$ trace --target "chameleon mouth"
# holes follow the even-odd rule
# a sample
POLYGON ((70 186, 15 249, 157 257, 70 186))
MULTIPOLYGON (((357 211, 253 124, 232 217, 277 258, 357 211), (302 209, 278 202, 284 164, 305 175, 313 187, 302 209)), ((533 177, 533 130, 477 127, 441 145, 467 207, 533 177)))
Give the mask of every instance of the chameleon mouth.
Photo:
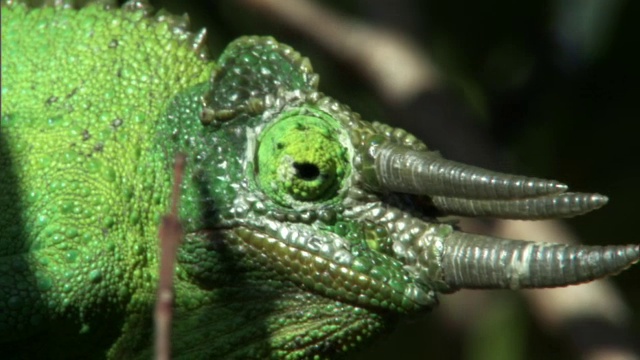
POLYGON ((444 225, 436 228, 415 218, 404 218, 392 226, 394 243, 392 252, 387 254, 369 248, 360 241, 354 241, 327 230, 300 223, 285 223, 262 219, 259 224, 235 226, 223 229, 225 242, 251 260, 255 265, 269 269, 309 291, 357 306, 377 310, 410 313, 429 309, 438 304, 437 293, 451 292, 461 288, 489 289, 549 287, 565 286, 588 281, 620 272, 640 259, 640 245, 624 245, 600 247, 592 246, 536 243, 527 241, 503 239, 460 232, 444 225))
POLYGON ((272 223, 269 230, 259 230, 242 226, 230 229, 230 239, 247 254, 258 261, 261 266, 265 266, 290 279, 295 283, 309 290, 360 306, 399 312, 414 312, 437 303, 435 292, 425 290, 417 285, 414 280, 403 268, 403 264, 388 256, 371 251, 359 252, 345 239, 331 232, 314 229, 306 225, 296 224, 292 226, 272 223), (277 235, 270 235, 275 231, 277 235))

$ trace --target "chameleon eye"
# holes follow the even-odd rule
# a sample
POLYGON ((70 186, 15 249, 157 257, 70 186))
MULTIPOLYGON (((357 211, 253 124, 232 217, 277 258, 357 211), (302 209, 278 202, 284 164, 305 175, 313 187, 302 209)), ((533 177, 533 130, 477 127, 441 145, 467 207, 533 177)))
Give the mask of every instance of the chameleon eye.
POLYGON ((281 114, 274 124, 266 128, 259 137, 257 168, 258 183, 265 193, 281 205, 290 206, 298 202, 327 202, 334 199, 344 184, 349 165, 347 149, 341 144, 339 126, 336 121, 327 114, 316 110, 303 108, 294 110, 281 114))

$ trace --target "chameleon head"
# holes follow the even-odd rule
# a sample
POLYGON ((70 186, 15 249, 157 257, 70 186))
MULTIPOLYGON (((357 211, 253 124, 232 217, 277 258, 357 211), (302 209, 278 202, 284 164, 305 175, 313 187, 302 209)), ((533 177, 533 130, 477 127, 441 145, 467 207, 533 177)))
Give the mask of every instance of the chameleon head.
POLYGON ((270 38, 245 37, 231 44, 222 56, 204 104, 210 108, 205 123, 221 128, 236 128, 233 133, 244 133, 243 156, 240 166, 244 177, 229 210, 226 237, 256 261, 310 291, 360 306, 407 312, 430 308, 437 303, 437 292, 450 292, 460 288, 529 288, 563 286, 588 281, 621 271, 640 259, 640 245, 597 247, 544 244, 467 234, 437 220, 440 215, 487 216, 516 219, 539 219, 576 216, 603 206, 608 199, 600 194, 569 193, 567 186, 555 181, 498 173, 444 159, 410 134, 383 124, 366 122, 347 107, 317 91, 318 78, 305 58, 270 38))
POLYGON ((10 189, 0 208, 9 210, 0 223, 4 253, 0 257, 0 302, 9 306, 0 310, 0 342, 17 340, 22 349, 34 349, 41 355, 61 348, 67 356, 96 355, 99 347, 110 347, 108 357, 149 357, 150 310, 156 297, 157 256, 156 217, 162 214, 172 183, 169 160, 178 152, 189 152, 180 204, 180 216, 186 235, 177 255, 172 335, 177 355, 207 358, 310 358, 324 353, 341 352, 382 328, 395 313, 429 309, 437 303, 437 294, 465 287, 487 288, 563 286, 619 272, 640 258, 639 245, 600 248, 537 244, 465 234, 437 218, 441 215, 474 215, 527 219, 573 216, 601 207, 607 200, 602 195, 571 193, 561 183, 496 173, 444 160, 409 133, 382 124, 366 122, 344 105, 318 92, 318 78, 305 57, 270 38, 244 37, 230 44, 216 63, 203 61, 203 31, 195 35, 184 32, 185 19, 159 14, 152 20, 144 1, 130 1, 120 11, 101 1, 76 12, 64 1, 36 11, 11 0, 2 6, 3 109, 0 142, 0 189, 10 189))

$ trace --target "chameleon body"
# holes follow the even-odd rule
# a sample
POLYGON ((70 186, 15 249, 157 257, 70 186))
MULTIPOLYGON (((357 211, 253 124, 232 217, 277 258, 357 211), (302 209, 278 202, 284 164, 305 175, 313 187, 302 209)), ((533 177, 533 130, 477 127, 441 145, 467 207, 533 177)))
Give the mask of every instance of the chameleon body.
POLYGON ((607 198, 598 195, 569 193, 557 182, 494 173, 449 162, 428 151, 423 143, 401 129, 364 121, 349 108, 317 91, 318 79, 307 59, 271 38, 245 37, 231 43, 216 63, 206 59, 201 34, 190 34, 183 19, 160 13, 152 17, 143 3, 132 2, 121 8, 96 3, 77 10, 65 5, 33 9, 21 4, 2 4, 2 119, 0 135, 0 345, 20 356, 147 358, 151 357, 152 314, 158 278, 158 224, 171 196, 173 156, 180 151, 189 154, 179 213, 185 232, 176 263, 173 347, 175 358, 301 358, 328 357, 348 351, 390 327, 399 315, 424 312, 437 304, 437 293, 454 291, 460 287, 505 288, 559 286, 586 281, 620 271, 640 257, 638 245, 601 248, 543 245, 468 235, 439 220, 432 214, 488 215, 517 218, 541 218, 578 215, 603 205, 607 198))

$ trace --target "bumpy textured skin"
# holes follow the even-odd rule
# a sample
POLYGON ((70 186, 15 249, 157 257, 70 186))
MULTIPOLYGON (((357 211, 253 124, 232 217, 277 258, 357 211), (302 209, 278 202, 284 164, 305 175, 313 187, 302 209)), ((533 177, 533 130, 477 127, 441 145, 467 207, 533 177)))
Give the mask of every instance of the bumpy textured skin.
POLYGON ((533 218, 577 215, 605 204, 605 196, 565 193, 566 184, 484 172, 442 160, 406 131, 363 121, 347 107, 317 91, 318 79, 307 59, 271 38, 245 37, 232 42, 215 63, 203 59, 202 36, 186 33, 184 20, 163 14, 151 18, 142 4, 133 2, 118 10, 95 4, 76 11, 65 6, 31 9, 19 4, 2 5, 2 115, 0 133, 0 353, 22 357, 151 358, 152 313, 158 269, 158 225, 170 199, 174 154, 188 154, 179 212, 185 233, 176 264, 173 352, 174 358, 257 359, 322 358, 342 354, 388 328, 399 314, 421 313, 437 305, 437 294, 463 287, 500 288, 560 286, 587 281, 620 271, 640 258, 640 246, 578 247, 533 244, 464 234, 428 215, 444 212, 533 218))
MULTIPOLYGON (((187 235, 180 252, 176 283, 176 318, 173 336, 175 357, 247 358, 295 358, 345 351, 384 326, 382 315, 309 292, 265 268, 260 262, 240 255, 239 234, 217 230, 198 231, 229 218, 226 227, 243 213, 233 204, 245 175, 240 157, 245 152, 242 122, 215 130, 204 130, 200 122, 201 102, 216 64, 200 59, 186 36, 173 35, 171 26, 144 16, 141 11, 107 10, 97 5, 77 10, 56 8, 30 9, 20 5, 2 8, 2 113, 0 151, 0 346, 17 354, 150 358, 151 316, 157 278, 157 241, 158 218, 167 211, 174 153, 189 150, 189 176, 181 213, 187 235)), ((274 74, 298 87, 288 73, 274 68, 274 74)), ((298 70, 283 57, 272 64, 298 70)), ((253 198, 253 204, 264 216, 268 206, 253 198)), ((234 84, 220 85, 219 90, 226 99, 234 84)))

